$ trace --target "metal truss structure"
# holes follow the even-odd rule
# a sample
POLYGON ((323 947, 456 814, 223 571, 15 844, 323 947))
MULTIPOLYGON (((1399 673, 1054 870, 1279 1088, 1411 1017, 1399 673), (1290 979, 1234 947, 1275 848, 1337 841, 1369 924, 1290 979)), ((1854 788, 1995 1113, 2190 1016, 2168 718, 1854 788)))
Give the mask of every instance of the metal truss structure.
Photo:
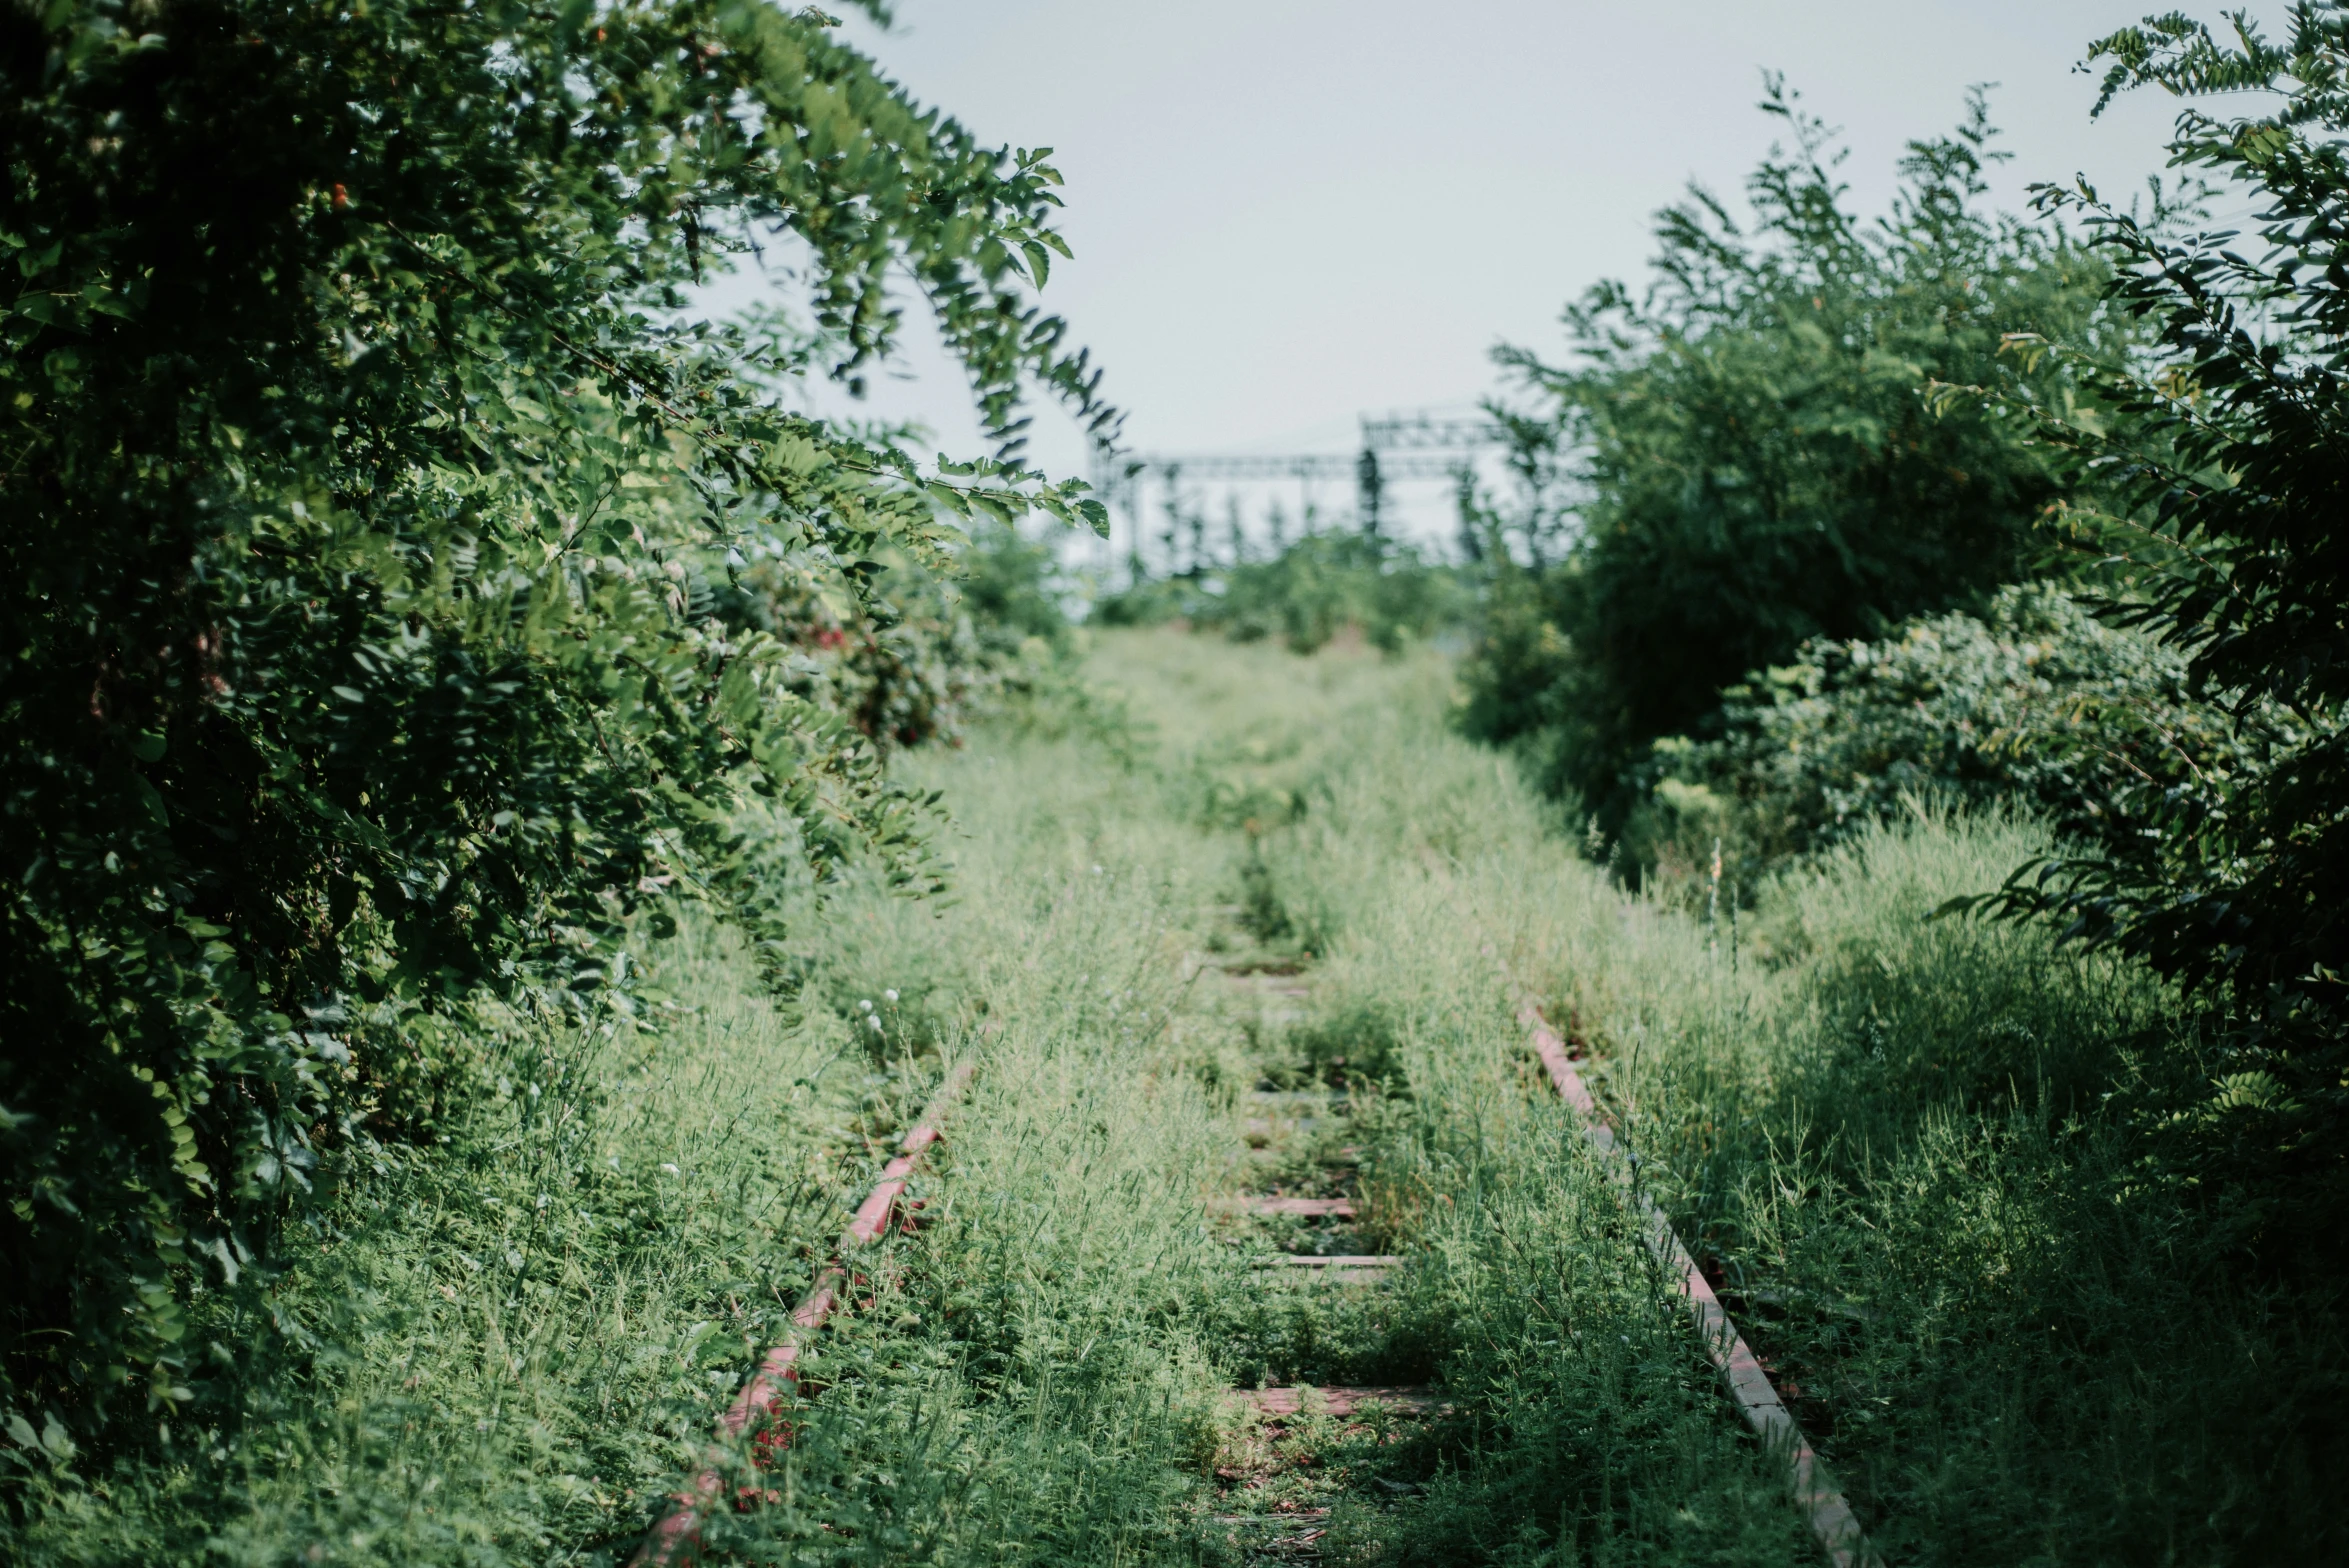
POLYGON ((1123 511, 1138 529, 1145 488, 1154 479, 1171 495, 1183 481, 1259 481, 1293 479, 1306 486, 1316 481, 1355 481, 1358 516, 1366 532, 1378 531, 1386 484, 1398 481, 1445 480, 1459 482, 1479 454, 1505 445, 1504 432, 1484 417, 1441 416, 1423 411, 1360 418, 1361 446, 1354 455, 1334 454, 1123 454, 1096 465, 1094 486, 1112 508, 1123 511))

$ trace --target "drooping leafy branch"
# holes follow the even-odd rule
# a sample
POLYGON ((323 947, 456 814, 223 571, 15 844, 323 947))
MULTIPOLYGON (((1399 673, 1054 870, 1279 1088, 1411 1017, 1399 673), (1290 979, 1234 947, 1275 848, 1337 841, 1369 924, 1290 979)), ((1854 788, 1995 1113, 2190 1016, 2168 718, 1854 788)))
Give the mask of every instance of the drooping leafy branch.
POLYGON ((235 1356, 202 1338, 332 1144, 428 1123, 433 1090, 476 1003, 584 1018, 625 1007, 638 916, 690 891, 773 943, 789 890, 866 851, 909 887, 928 881, 919 813, 843 717, 802 696, 789 641, 712 612, 713 590, 755 562, 776 563, 854 604, 887 553, 936 561, 951 517, 1043 511, 1098 526, 1097 504, 1018 465, 1023 389, 1044 388, 1107 434, 1097 372, 1029 298, 1061 246, 1047 155, 993 149, 895 87, 821 16, 753 1, 58 0, 0 13, 0 262, 14 273, 0 313, 0 943, 0 1153, 11 1201, 0 1215, 0 1367, 11 1401, 170 1415, 235 1356), (1001 447, 993 459, 935 466, 793 411, 780 385, 820 369, 852 382, 895 338, 895 274, 925 293, 1001 447), (696 323, 685 291, 751 246, 779 246, 807 295, 809 327, 696 323))

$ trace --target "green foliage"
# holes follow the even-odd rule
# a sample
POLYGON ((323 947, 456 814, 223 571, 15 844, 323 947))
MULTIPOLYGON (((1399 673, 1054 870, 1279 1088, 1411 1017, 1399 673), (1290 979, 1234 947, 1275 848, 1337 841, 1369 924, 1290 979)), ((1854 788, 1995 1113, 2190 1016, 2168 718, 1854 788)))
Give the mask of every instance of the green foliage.
MULTIPOLYGON (((2340 890, 2349 876, 2349 736, 2340 717, 2349 691, 2349 537, 2338 502, 2349 473, 2349 376, 2340 363, 2349 334, 2348 225, 2349 17, 2332 5, 2297 5, 2280 46, 2237 17, 2231 43, 2177 14, 2111 35, 2093 49, 2111 64, 2104 96, 2149 84, 2186 97, 2258 89, 2281 95, 2265 111, 2223 121, 2193 106, 2182 111, 2171 144, 2173 164, 2213 171, 2256 216, 2257 249, 2239 246, 2236 231, 2169 234, 2081 189, 2045 193, 2051 207, 2081 213, 2116 269, 2113 300, 2152 329, 2156 350, 2135 374, 2108 376, 2104 393, 2127 417, 2108 427, 2039 403, 2037 428, 2076 465, 2112 476, 2114 506, 2070 512, 2075 541, 2104 559, 2116 586, 2099 608, 2118 623, 2143 628, 2186 656, 2194 685, 2246 720, 2282 709, 2297 722, 2270 736, 2256 767, 2149 780, 2131 804, 2137 852, 2055 856, 2017 874, 2000 905, 2054 916, 2069 934, 2120 944, 2229 1012, 2238 1056, 2222 1065, 2221 1085, 2267 1074, 2277 1086, 2270 1145, 2253 1166, 2319 1193, 2331 1216, 2349 1201, 2349 1163, 2339 1131, 2349 1117, 2349 931, 2340 890)), ((2024 363, 2082 357, 2019 344, 2024 363)), ((2305 1225, 2308 1241, 2338 1226, 2328 1217, 2305 1225)))
POLYGON ((1459 570, 1431 560, 1414 546, 1351 530, 1311 530, 1260 558, 1252 555, 1236 532, 1228 556, 1217 561, 1201 550, 1184 570, 1156 579, 1139 574, 1127 588, 1101 597, 1094 605, 1092 619, 1103 626, 1154 625, 1176 620, 1244 642, 1278 637, 1293 653, 1311 653, 1351 626, 1387 653, 1462 624, 1471 612, 1474 590, 1459 570))
MULTIPOLYGON (((671 1022, 660 1037, 495 1018, 495 1075, 447 1117, 434 1147, 325 1150, 341 1181, 284 1245, 270 1308, 309 1337, 254 1335, 241 1426, 175 1421, 171 1447, 103 1455, 36 1409, 0 1440, 17 1482, 0 1533, 9 1562, 619 1560, 701 1462, 710 1428, 937 1070, 920 1046, 981 1060, 970 1098, 915 1181, 925 1225, 885 1242, 856 1301, 811 1344, 790 1446, 726 1470, 759 1495, 709 1521, 705 1561, 1239 1563, 1210 1472, 1244 1427, 1219 1395, 1254 1377, 1435 1382, 1448 1414, 1365 1433, 1309 1427, 1316 1462, 1226 1499, 1260 1514, 1318 1494, 1332 1562, 1817 1564, 1818 1550, 1650 1267, 1617 1191, 1526 1051, 1516 986, 1542 996, 1664 1201, 1890 1560, 1928 1564, 2330 1561, 2339 1557, 2343 1329, 2337 1294, 2238 1267, 2188 1165, 2152 1157, 2143 1111, 2192 1079, 2201 1045, 2175 993, 2125 954, 2057 948, 2027 925, 1926 918, 1936 903, 2050 847, 2045 827, 2006 816, 1934 814, 1864 827, 1764 887, 1741 928, 1708 927, 1589 866, 1513 769, 1446 728, 1447 660, 1333 647, 1314 657, 1165 631, 1088 637, 1088 676, 1122 689, 1145 743, 1124 754, 1008 719, 896 759, 909 782, 954 802, 959 899, 912 904, 862 862, 790 943, 807 974, 799 1025, 765 1002, 749 944, 698 917, 647 957, 671 1022), (1351 1294, 1293 1286, 1246 1265, 1267 1232, 1201 1206, 1297 1169, 1234 1161, 1264 1083, 1347 1082, 1350 1111, 1314 1135, 1347 1146, 1375 1245, 1409 1258, 1391 1287, 1351 1294), (1300 998, 1219 980, 1265 960, 1232 925, 1250 887, 1314 932, 1300 998), (1206 770, 1307 806, 1259 833, 1198 810, 1206 770)), ((2237 1081, 2214 1114, 2247 1139, 2269 1125, 2260 1084, 2237 1081)))
POLYGON ((1321 924, 1311 1017, 1288 1037, 1299 1053, 1365 1055, 1393 1077, 1389 1119, 1365 1146, 1364 1183, 1415 1262, 1396 1318, 1418 1325, 1460 1421, 1425 1444, 1393 1444, 1393 1477, 1427 1489, 1364 1528, 1385 1542, 1381 1562, 1819 1561, 1808 1536, 1772 1542, 1774 1484, 1698 1418, 1728 1404, 1656 1323, 1669 1289, 1614 1272, 1619 1221, 1525 1049, 1495 957, 1546 1005, 1663 1202, 1891 1562, 2104 1564, 2341 1555, 2343 1528, 2324 1481, 2344 1466, 2340 1363, 2348 1342, 2336 1282, 2242 1268, 2237 1215, 2212 1204, 2208 1148, 2257 1142, 2277 1125, 2257 1083, 2235 1083, 2198 1146, 2169 1137, 2164 1117, 2202 1114, 2198 1078, 2221 1060, 2173 989, 2128 955, 2059 947, 2025 924, 1931 919, 1934 908, 2053 846, 2047 826, 2012 813, 1927 811, 1864 824, 1758 887, 1736 926, 1622 887, 1585 862, 1513 770, 1440 728, 1440 697, 1404 686, 1354 712, 1298 683, 1226 649, 1234 671, 1214 684, 1172 668, 1166 688, 1254 728, 1284 713, 1308 737, 1286 780, 1312 808, 1260 842, 1276 896, 1321 924))
POLYGON ((1738 931, 1660 909, 1630 920, 1606 906, 1585 915, 1548 971, 1650 1176, 1760 1353, 1787 1378, 1888 1562, 2248 1562, 2343 1552, 2343 1530, 2325 1480, 2349 1461, 2335 1403, 2346 1330, 2336 1281, 2243 1267, 2238 1216, 2213 1203, 2211 1149, 2275 1131, 2271 1114, 2249 1104, 2227 1112, 2224 1133, 2189 1147, 2159 1126, 2162 1114, 2194 1103, 2216 1054, 2173 989, 2125 954, 2058 947, 2031 925, 1929 918, 1933 908, 2054 847, 2044 826, 1996 814, 1902 814, 1767 882, 1738 931))
POLYGON ((727 624, 772 637, 792 650, 782 684, 797 698, 847 718, 881 753, 949 736, 986 670, 974 629, 942 577, 901 551, 876 552, 873 572, 858 595, 841 594, 824 573, 804 561, 761 559, 736 572, 712 596, 712 609, 727 624))
MULTIPOLYGON (((166 1423, 205 1405, 235 1353, 206 1329, 221 1298, 261 1311, 277 1222, 306 1199, 331 1148, 432 1130, 478 1076, 480 1006, 572 1021, 631 1008, 633 917, 678 895, 706 899, 773 955, 787 898, 857 854, 876 854, 899 886, 927 885, 918 798, 885 779, 874 746, 807 684, 788 637, 715 610, 740 573, 772 568, 852 614, 881 614, 869 580, 885 561, 938 562, 953 537, 940 515, 1099 517, 1098 507, 1000 460, 922 473, 905 454, 789 412, 777 384, 820 367, 851 380, 893 341, 892 268, 918 280, 1009 453, 1022 383, 1043 383, 1104 424, 1091 372, 1023 293, 1046 274, 1055 175, 1043 154, 993 150, 892 86, 821 17, 746 0, 551 7, 386 0, 291 9, 244 0, 72 1, 0 15, 0 248, 18 281, 0 316, 0 661, 0 964, 0 1150, 10 1202, 0 1217, 0 1371, 11 1404, 166 1423), (797 247, 814 326, 680 324, 681 290, 763 235, 797 247)), ((865 715, 885 735, 926 720, 865 715)))
MULTIPOLYGON (((1546 572, 1500 569, 1490 579, 1473 648, 1460 667, 1458 721, 1465 735, 1513 746, 1548 793, 1565 795, 1577 789, 1572 780, 1585 779, 1598 792, 1610 783, 1586 757, 1609 745, 1596 720, 1606 709, 1602 678, 1560 627, 1571 624, 1581 599, 1569 566, 1546 572)), ((1615 762, 1618 772, 1629 757, 1615 762)))
POLYGON ((1068 649, 1070 626, 1066 605, 1070 590, 1051 542, 1028 536, 1011 523, 983 522, 974 529, 969 546, 959 554, 957 584, 971 619, 988 646, 999 651, 1015 650, 1035 638, 1056 652, 1068 649))
POLYGON ((1463 623, 1470 611, 1472 591, 1457 571, 1427 557, 1414 546, 1364 534, 1332 531, 1308 535, 1266 561, 1235 561, 1223 571, 1223 593, 1199 606, 1193 622, 1240 642, 1277 637, 1293 652, 1308 653, 1326 644, 1345 627, 1358 627, 1373 646, 1389 653, 1463 623))
MULTIPOLYGON (((1307 949, 1305 1016, 1283 1030, 1249 1006, 1237 1011, 1254 1051, 1219 1050, 1210 973, 1169 1032, 1168 1054, 1191 1053, 1234 1117, 1265 1114, 1245 1093, 1261 1084, 1346 1083, 1350 1113, 1317 1135, 1359 1147, 1359 1194, 1382 1246, 1411 1260, 1396 1284, 1351 1303, 1338 1292, 1233 1281, 1199 1317, 1220 1372, 1234 1381, 1436 1382, 1453 1409, 1447 1419, 1314 1446, 1313 1484, 1337 1493, 1322 1546, 1334 1561, 1457 1564, 1556 1562, 1795 1564, 1817 1556, 1766 1455, 1744 1435, 1683 1319, 1661 1296, 1628 1214, 1562 1105, 1526 1071, 1524 1037, 1490 948, 1579 916, 1606 930, 1629 926, 1615 892, 1552 835, 1510 771, 1445 728, 1450 662, 1423 648, 1390 660, 1335 647, 1301 660, 1269 647, 1163 634, 1101 636, 1093 668, 1132 687, 1135 710, 1166 738, 1156 762, 1177 776, 1188 756, 1257 758, 1251 781, 1310 803, 1279 826, 1218 822, 1182 858, 1221 857, 1228 919, 1248 924, 1277 909, 1307 949)), ((1252 1190, 1304 1191, 1305 1169, 1269 1163, 1266 1149, 1245 1176, 1252 1190)), ((1266 1508, 1268 1491, 1234 1485, 1225 1506, 1266 1508)), ((1269 955, 1245 946, 1222 961, 1237 968, 1269 955)), ((1246 1560, 1246 1545, 1207 1561, 1246 1560)))
POLYGON ((874 1068, 842 1020, 817 1016, 794 1029, 765 997, 747 945, 688 910, 681 935, 650 953, 650 989, 666 996, 662 1031, 551 1028, 508 1015, 479 1021, 485 1079, 440 1119, 430 1145, 321 1150, 334 1181, 274 1249, 266 1331, 220 1291, 193 1298, 191 1332, 216 1341, 237 1363, 155 1450, 86 1451, 75 1466, 17 1465, 0 1551, 19 1564, 179 1560, 426 1564, 530 1556, 536 1543, 633 1543, 650 1493, 709 1426, 753 1356, 779 1332, 838 1228, 839 1199, 873 1163, 832 1129, 885 1130, 929 1088, 929 1064, 874 1068))
POLYGON ((712 611, 729 626, 773 637, 791 650, 782 687, 817 709, 843 715, 882 753, 935 741, 958 742, 969 717, 1017 694, 1032 693, 1070 649, 1054 550, 1006 522, 982 519, 944 559, 926 562, 903 548, 876 551, 858 592, 846 592, 833 577, 805 560, 775 553, 733 571, 711 592, 712 611))
MULTIPOLYGON (((1891 212, 1871 225, 1846 210, 1832 136, 1774 81, 1762 107, 1787 123, 1794 146, 1773 152, 1746 182, 1756 221, 1750 233, 1702 189, 1661 215, 1653 282, 1643 298, 1617 282, 1598 286, 1565 313, 1575 360, 1557 367, 1520 348, 1501 352, 1545 408, 1555 448, 1581 456, 1580 496, 1566 495, 1578 523, 1565 564, 1502 592, 1485 647, 1467 670, 1470 732, 1493 741, 1532 737, 1553 790, 1578 794, 1613 828, 1637 798, 1623 774, 1653 739, 1703 724, 1726 684, 1789 657, 1810 638, 1878 638, 1906 617, 1955 605, 2023 575, 2033 519, 2062 492, 2048 457, 2007 422, 1973 407, 1936 413, 1923 394, 1931 379, 2030 384, 2040 397, 2069 407, 2080 381, 2070 364, 2026 367, 1998 352, 2009 332, 2054 331, 2110 357, 2126 342, 2100 300, 2106 267, 2049 224, 1983 211, 1984 171, 2000 155, 1979 93, 1954 135, 1909 144, 1891 212)), ((1539 515, 1524 530, 1529 542, 1546 532, 1539 515)))
POLYGON ((1638 772, 1650 793, 1631 817, 1616 855, 1624 864, 1665 869, 1667 882, 1694 873, 1722 840, 1730 876, 1750 887, 1761 872, 1849 837, 1877 818, 1931 805, 2029 806, 2071 837, 2128 858, 2143 853, 2130 803, 2147 786, 2167 788, 2254 770, 2289 726, 2288 717, 2267 712, 2244 727, 2191 693, 2185 658, 2146 635, 2100 623, 2072 596, 2049 585, 2003 589, 1978 618, 1963 612, 1920 618, 1880 642, 1809 642, 1787 666, 1772 667, 1725 691, 1717 736, 1703 742, 1667 736, 1638 772))

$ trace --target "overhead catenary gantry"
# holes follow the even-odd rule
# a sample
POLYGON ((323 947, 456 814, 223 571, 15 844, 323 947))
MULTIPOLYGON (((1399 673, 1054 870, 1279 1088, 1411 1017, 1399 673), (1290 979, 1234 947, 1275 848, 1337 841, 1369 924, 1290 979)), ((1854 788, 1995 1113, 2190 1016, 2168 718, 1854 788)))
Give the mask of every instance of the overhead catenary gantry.
POLYGON ((1235 482, 1298 481, 1308 508, 1315 482, 1353 480, 1358 521, 1366 533, 1380 530, 1387 486, 1390 482, 1436 480, 1460 482, 1478 455, 1505 445, 1505 432, 1491 418, 1415 411, 1360 417, 1361 446, 1354 454, 1117 454, 1097 462, 1094 483, 1108 505, 1125 514, 1138 540, 1146 487, 1155 480, 1170 497, 1182 482, 1235 482))

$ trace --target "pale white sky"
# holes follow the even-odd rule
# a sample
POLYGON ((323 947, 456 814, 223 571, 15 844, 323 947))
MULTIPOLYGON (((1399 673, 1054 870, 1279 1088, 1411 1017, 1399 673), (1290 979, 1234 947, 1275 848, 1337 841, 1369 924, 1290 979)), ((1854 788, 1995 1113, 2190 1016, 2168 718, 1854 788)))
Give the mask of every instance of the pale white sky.
MULTIPOLYGON (((1350 451, 1360 412, 1471 403, 1497 384, 1487 356, 1497 341, 1556 347, 1559 306, 1601 276, 1639 277, 1653 213, 1693 178, 1734 196, 1777 124, 1754 109, 1763 69, 1783 70, 1811 109, 1845 130, 1855 204, 1880 211, 1904 141, 1954 125, 1968 84, 1994 81, 1993 112, 2015 157, 1997 181, 2014 205, 2028 183, 2084 172, 2108 190, 2128 189, 2157 167, 2176 101, 2134 94, 2091 123, 2094 80, 2073 71, 2087 41, 2150 8, 2092 0, 1654 0, 1637 6, 1579 1, 1197 0, 1154 6, 1061 0, 901 0, 893 33, 855 22, 849 32, 915 93, 990 140, 1056 149, 1074 261, 1057 264, 1044 299, 1107 368, 1109 394, 1128 411, 1127 444, 1151 452, 1350 451)), ((879 381, 866 412, 924 420, 950 452, 982 451, 962 384, 918 333, 896 378, 879 381)), ((1085 473, 1088 456, 1072 422, 1041 411, 1031 451, 1056 473, 1085 473)), ((1448 533, 1448 504, 1437 486, 1405 502, 1413 532, 1448 533)))

